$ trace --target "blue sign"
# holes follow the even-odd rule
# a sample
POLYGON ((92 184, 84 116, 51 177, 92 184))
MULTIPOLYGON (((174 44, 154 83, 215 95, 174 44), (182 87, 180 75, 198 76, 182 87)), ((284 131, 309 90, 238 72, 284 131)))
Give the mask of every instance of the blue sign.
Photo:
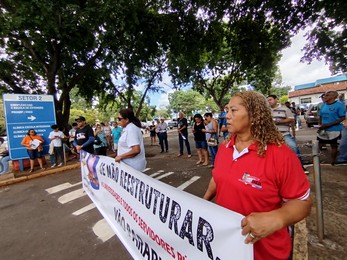
POLYGON ((29 129, 34 129, 39 136, 43 137, 44 141, 43 145, 45 154, 48 152, 50 140, 48 138, 49 133, 53 130, 49 127, 56 123, 54 100, 53 95, 40 95, 18 94, 3 94, 3 99, 7 133, 10 158, 13 160, 28 158, 28 155, 25 147, 21 145, 23 139, 27 134, 29 129))

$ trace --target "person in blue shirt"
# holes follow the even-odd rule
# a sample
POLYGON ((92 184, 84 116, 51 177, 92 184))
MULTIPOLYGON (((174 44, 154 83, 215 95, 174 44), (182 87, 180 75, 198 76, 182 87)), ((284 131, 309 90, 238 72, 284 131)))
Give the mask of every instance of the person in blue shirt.
POLYGON ((118 143, 122 132, 122 126, 121 128, 115 120, 112 124, 113 128, 112 129, 113 145, 113 149, 116 154, 117 154, 118 147, 118 143))
POLYGON ((337 156, 338 140, 341 136, 341 132, 343 129, 341 122, 345 121, 346 110, 343 104, 337 101, 338 93, 335 91, 328 91, 325 95, 325 104, 321 108, 319 112, 319 123, 320 127, 319 127, 317 139, 319 142, 319 146, 321 147, 325 144, 330 144, 331 148, 331 162, 333 165, 336 160, 337 156))
POLYGON ((219 132, 219 136, 221 136, 220 134, 222 133, 222 129, 223 125, 226 125, 226 113, 225 106, 222 110, 221 108, 221 112, 218 116, 218 120, 219 128, 218 126, 219 132))

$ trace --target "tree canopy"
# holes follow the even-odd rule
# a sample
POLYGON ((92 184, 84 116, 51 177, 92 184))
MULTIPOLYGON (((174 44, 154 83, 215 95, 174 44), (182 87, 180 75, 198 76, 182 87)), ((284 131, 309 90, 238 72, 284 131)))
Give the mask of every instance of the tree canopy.
POLYGON ((148 93, 162 91, 158 83, 162 78, 163 73, 169 72, 172 77, 174 88, 180 89, 189 84, 206 98, 211 98, 221 108, 226 98, 240 84, 251 84, 258 90, 264 93, 269 92, 275 73, 280 50, 289 45, 291 36, 309 24, 317 27, 311 33, 311 42, 307 49, 306 59, 319 58, 322 54, 331 64, 333 69, 345 68, 346 49, 346 17, 343 11, 346 4, 342 0, 334 1, 303 0, 284 2, 266 1, 184 1, 108 0, 100 1, 0 0, 0 46, 2 54, 0 58, 0 92, 48 94, 54 95, 58 124, 65 125, 69 122, 71 103, 70 93, 74 88, 78 89, 78 94, 90 103, 98 101, 102 109, 109 107, 109 102, 135 109, 137 115, 141 117, 141 109, 147 109, 145 104, 148 93), (320 18, 322 13, 329 19, 320 18), (139 88, 142 95, 138 96, 139 88))

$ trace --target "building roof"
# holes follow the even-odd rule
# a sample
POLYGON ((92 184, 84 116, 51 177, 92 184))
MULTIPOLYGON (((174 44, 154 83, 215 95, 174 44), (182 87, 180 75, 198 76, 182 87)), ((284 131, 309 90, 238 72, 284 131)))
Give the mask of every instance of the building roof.
POLYGON ((346 90, 347 90, 347 76, 346 74, 342 74, 333 77, 320 79, 312 83, 308 83, 294 86, 294 91, 290 91, 287 96, 290 98, 301 96, 326 93, 324 92, 331 90, 339 91, 346 90))
POLYGON ((343 74, 327 78, 319 79, 316 81, 311 83, 307 83, 294 86, 294 90, 298 90, 315 87, 321 85, 326 84, 343 81, 347 81, 347 76, 346 74, 343 74))

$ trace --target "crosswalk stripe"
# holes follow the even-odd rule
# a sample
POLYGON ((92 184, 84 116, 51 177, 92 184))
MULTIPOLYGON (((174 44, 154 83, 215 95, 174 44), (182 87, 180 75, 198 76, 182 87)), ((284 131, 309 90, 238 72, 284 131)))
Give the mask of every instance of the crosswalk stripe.
POLYGON ((164 170, 160 170, 150 175, 149 176, 154 178, 155 176, 159 175, 164 172, 164 170))
POLYGON ((145 172, 151 169, 152 168, 147 168, 142 172, 145 172))
POLYGON ((68 193, 58 198, 58 202, 62 204, 65 204, 69 202, 79 198, 88 195, 84 192, 83 188, 76 190, 68 193))
POLYGON ((105 219, 102 219, 96 223, 93 227, 93 231, 97 236, 100 239, 104 242, 108 240, 114 236, 115 234, 105 219))
POLYGON ((194 182, 198 180, 199 178, 200 180, 200 176, 195 176, 193 177, 189 180, 177 187, 177 189, 183 190, 193 183, 194 182))
POLYGON ((95 205, 92 203, 88 205, 72 213, 72 214, 77 216, 82 214, 86 212, 95 208, 95 205))
POLYGON ((155 179, 159 180, 166 177, 171 175, 175 173, 173 172, 170 172, 166 173, 162 175, 155 178, 155 179))
POLYGON ((53 194, 69 188, 76 186, 81 184, 83 182, 79 182, 74 184, 69 183, 65 183, 49 188, 44 191, 46 191, 50 194, 53 194))

